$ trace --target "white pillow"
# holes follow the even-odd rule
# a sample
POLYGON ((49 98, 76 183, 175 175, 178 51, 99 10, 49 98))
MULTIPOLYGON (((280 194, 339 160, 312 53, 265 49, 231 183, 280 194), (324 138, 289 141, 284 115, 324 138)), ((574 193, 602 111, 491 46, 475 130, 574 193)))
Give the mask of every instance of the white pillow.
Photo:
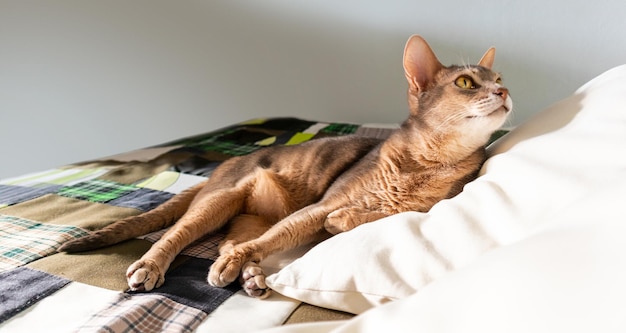
POLYGON ((614 210, 579 210, 581 206, 603 207, 620 205, 626 198, 626 169, 621 179, 616 179, 614 183, 590 188, 587 196, 565 208, 555 216, 548 216, 545 228, 516 243, 495 249, 482 256, 470 265, 446 275, 407 298, 378 307, 360 315, 347 322, 333 322, 333 327, 318 327, 312 324, 308 331, 289 328, 284 332, 356 332, 360 333, 394 331, 430 332, 531 332, 536 333, 568 332, 626 332, 626 320, 624 316, 624 300, 626 296, 626 262, 622 256, 626 251, 624 239, 626 232, 626 213, 614 210))
MULTIPOLYGON (((408 296, 448 271, 466 266, 488 250, 523 239, 546 222, 545 218, 587 194, 587 190, 621 176, 626 168, 626 66, 620 66, 601 75, 580 88, 576 93, 533 117, 491 147, 489 151, 491 156, 481 171, 481 177, 466 186, 463 192, 454 198, 440 202, 427 213, 404 213, 361 226, 350 232, 338 235, 318 245, 302 257, 267 279, 268 285, 277 292, 311 304, 358 314, 374 306, 396 299, 408 296)), ((581 206, 583 210, 607 209, 607 207, 581 206)))

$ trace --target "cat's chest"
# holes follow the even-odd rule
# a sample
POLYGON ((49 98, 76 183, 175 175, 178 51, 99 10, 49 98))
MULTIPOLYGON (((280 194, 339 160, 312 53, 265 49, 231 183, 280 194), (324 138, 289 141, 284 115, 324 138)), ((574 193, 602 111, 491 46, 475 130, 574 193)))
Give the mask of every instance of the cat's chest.
POLYGON ((382 169, 377 172, 361 194, 363 199, 363 205, 371 209, 381 210, 390 213, 395 213, 412 210, 425 211, 429 209, 432 205, 446 196, 457 179, 450 171, 445 169, 429 170, 418 170, 404 171, 397 169, 382 169))

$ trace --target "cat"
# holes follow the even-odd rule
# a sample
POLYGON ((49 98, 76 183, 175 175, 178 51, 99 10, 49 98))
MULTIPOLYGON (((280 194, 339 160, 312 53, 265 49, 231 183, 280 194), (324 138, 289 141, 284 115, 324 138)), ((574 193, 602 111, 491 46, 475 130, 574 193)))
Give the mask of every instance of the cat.
POLYGON ((322 237, 350 230, 362 224, 405 211, 427 212, 437 201, 457 195, 466 183, 475 178, 485 158, 485 147, 492 133, 502 126, 512 108, 512 100, 502 83, 500 74, 491 70, 495 56, 495 48, 490 48, 476 65, 444 67, 422 36, 414 35, 406 43, 403 62, 408 88, 409 117, 385 140, 355 136, 336 137, 313 140, 299 145, 268 147, 246 156, 234 157, 222 163, 208 180, 177 195, 162 205, 141 215, 125 218, 84 237, 65 243, 58 251, 76 252, 110 245, 167 227, 172 226, 143 256, 129 267, 126 274, 130 291, 149 291, 162 285, 165 273, 176 256, 192 242, 227 225, 230 229, 219 247, 219 256, 209 269, 208 284, 222 288, 238 279, 246 293, 253 297, 264 298, 270 294, 259 262, 271 254, 314 241, 322 237))

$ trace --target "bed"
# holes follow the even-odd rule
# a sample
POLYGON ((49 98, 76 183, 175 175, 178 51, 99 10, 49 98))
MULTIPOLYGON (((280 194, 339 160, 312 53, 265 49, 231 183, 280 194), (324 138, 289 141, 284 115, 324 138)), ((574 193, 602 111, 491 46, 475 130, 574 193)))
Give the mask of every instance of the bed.
POLYGON ((101 159, 88 161, 0 181, 0 332, 380 332, 384 330, 432 332, 471 331, 491 332, 626 331, 626 262, 625 257, 626 213, 621 209, 626 197, 626 65, 603 73, 557 104, 541 112, 489 146, 489 157, 478 179, 468 184, 460 195, 436 204, 429 213, 407 212, 376 221, 321 242, 273 256, 262 262, 274 295, 264 301, 248 297, 236 285, 214 289, 205 282, 207 268, 216 257, 216 245, 222 234, 210 235, 187 248, 168 271, 165 285, 149 293, 127 293, 124 273, 128 265, 142 255, 164 230, 106 248, 78 254, 56 253, 60 244, 124 217, 152 209, 179 192, 206 179, 221 161, 271 145, 294 144, 320 137, 353 134, 385 138, 393 126, 329 123, 291 118, 256 119, 197 136, 101 159))

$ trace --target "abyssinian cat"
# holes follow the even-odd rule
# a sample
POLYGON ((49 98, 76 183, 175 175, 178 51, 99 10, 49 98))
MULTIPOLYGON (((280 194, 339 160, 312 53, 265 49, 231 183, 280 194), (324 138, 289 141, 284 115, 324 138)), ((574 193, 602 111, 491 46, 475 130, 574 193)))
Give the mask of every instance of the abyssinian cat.
POLYGON ((272 253, 289 249, 314 240, 324 235, 340 233, 386 216, 406 211, 428 211, 437 201, 457 195, 466 183, 475 177, 485 158, 484 148, 491 134, 503 124, 513 104, 499 74, 491 70, 496 49, 489 49, 477 65, 444 67, 421 36, 412 36, 406 44, 403 63, 408 84, 409 117, 387 140, 350 136, 314 140, 295 146, 278 146, 266 148, 246 156, 232 158, 221 164, 207 181, 183 192, 157 208, 143 214, 123 219, 87 236, 64 244, 60 251, 72 252, 88 250, 113 244, 173 225, 142 257, 127 269, 127 278, 130 290, 149 291, 164 284, 164 275, 176 255, 194 241, 229 224, 229 230, 219 249, 220 255, 210 268, 207 282, 214 286, 226 286, 238 278, 249 295, 262 298, 269 294, 264 275, 258 263, 272 253))

